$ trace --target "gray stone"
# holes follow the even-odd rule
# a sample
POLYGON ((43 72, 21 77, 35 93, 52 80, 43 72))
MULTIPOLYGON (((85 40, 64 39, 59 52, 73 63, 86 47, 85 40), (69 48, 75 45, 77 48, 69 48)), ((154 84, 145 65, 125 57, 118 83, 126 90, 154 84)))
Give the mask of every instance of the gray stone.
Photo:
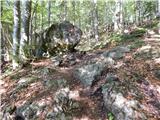
POLYGON ((108 66, 112 66, 116 63, 115 62, 111 57, 107 57, 101 56, 97 59, 100 59, 96 61, 100 63, 101 63, 108 66))
POLYGON ((108 57, 110 57, 116 60, 119 59, 123 58, 123 54, 121 52, 113 51, 107 51, 103 53, 103 56, 108 57))
POLYGON ((67 51, 74 51, 74 49, 80 41, 82 35, 82 31, 76 26, 75 26, 68 21, 62 21, 64 22, 52 24, 51 26, 44 30, 38 33, 36 33, 34 34, 32 39, 39 41, 38 44, 35 45, 35 49, 33 51, 36 57, 41 57, 43 54, 44 53, 48 52, 50 56, 51 55, 54 55, 58 53, 61 53, 67 51))
POLYGON ((118 51, 122 53, 125 53, 130 52, 130 48, 126 46, 125 47, 123 46, 119 46, 115 48, 114 47, 113 51, 118 51))
POLYGON ((56 113, 52 111, 53 112, 48 112, 46 116, 46 119, 49 120, 56 120, 57 113, 56 113))
POLYGON ((74 110, 79 108, 80 107, 78 102, 75 101, 71 98, 69 96, 70 91, 68 87, 64 88, 63 88, 59 90, 55 93, 54 100, 55 101, 54 104, 54 112, 58 114, 56 115, 64 113, 65 115, 64 117, 66 118, 71 116, 68 116, 68 113, 71 114, 72 114, 74 110))
POLYGON ((119 59, 123 58, 125 52, 126 53, 130 51, 131 50, 127 47, 123 47, 119 46, 120 47, 117 47, 108 51, 105 51, 103 54, 104 57, 110 57, 116 60, 119 59))
POLYGON ((107 82, 117 81, 118 79, 118 77, 117 76, 110 73, 108 74, 107 75, 105 79, 106 79, 106 83, 107 82))
POLYGON ((69 107, 69 103, 68 105, 70 99, 69 98, 69 93, 70 91, 68 87, 64 88, 63 88, 59 90, 55 93, 55 97, 54 98, 55 104, 54 111, 58 113, 59 112, 64 112, 63 106, 64 107, 66 108, 64 109, 68 109, 66 107, 70 108, 69 107))
POLYGON ((53 66, 55 66, 55 67, 60 65, 61 61, 62 63, 62 58, 58 56, 54 56, 56 57, 52 57, 51 60, 53 62, 53 66))
POLYGON ((24 89, 29 85, 32 83, 36 82, 38 79, 38 77, 32 76, 28 77, 23 77, 18 81, 17 85, 13 90, 12 94, 14 97, 14 94, 22 90, 23 89, 24 89))
POLYGON ((56 79, 58 80, 54 79, 50 79, 52 80, 46 80, 44 84, 47 88, 51 88, 51 87, 56 89, 66 87, 67 85, 67 81, 64 79, 56 79))
POLYGON ((136 51, 134 55, 136 58, 145 59, 155 59, 160 57, 160 49, 157 47, 152 46, 148 45, 144 46, 143 46, 136 51))
POLYGON ((37 112, 38 111, 34 110, 34 108, 28 107, 28 109, 27 107, 23 113, 24 117, 29 119, 33 119, 37 112))
POLYGON ((18 108, 17 107, 16 113, 23 116, 25 119, 30 120, 34 120, 38 118, 38 114, 37 113, 41 112, 43 108, 44 107, 42 107, 35 103, 29 104, 31 103, 28 103, 24 105, 18 108))
POLYGON ((133 100, 129 100, 125 98, 122 94, 123 93, 118 92, 117 88, 118 84, 116 84, 106 83, 108 84, 104 86, 106 87, 102 87, 103 90, 102 90, 105 106, 110 112, 112 112, 115 117, 115 120, 138 120, 136 119, 146 120, 146 116, 142 113, 141 113, 137 111, 142 109, 138 106, 140 106, 138 102, 138 101, 131 99, 133 100))
POLYGON ((160 80, 160 70, 155 70, 154 73, 156 77, 160 80))
POLYGON ((92 84, 95 80, 96 76, 102 75, 101 74, 101 73, 103 70, 105 66, 105 64, 101 63, 93 63, 95 64, 91 64, 83 66, 79 68, 75 69, 74 74, 74 75, 76 78, 77 79, 81 81, 85 86, 91 86, 92 84))
POLYGON ((107 57, 101 56, 99 57, 94 59, 90 61, 91 62, 87 65, 84 65, 75 69, 73 75, 74 73, 74 75, 76 79, 81 81, 83 85, 88 87, 91 86, 94 81, 95 81, 97 76, 101 75, 101 74, 105 67, 112 67, 115 63, 115 62, 111 57, 107 57))

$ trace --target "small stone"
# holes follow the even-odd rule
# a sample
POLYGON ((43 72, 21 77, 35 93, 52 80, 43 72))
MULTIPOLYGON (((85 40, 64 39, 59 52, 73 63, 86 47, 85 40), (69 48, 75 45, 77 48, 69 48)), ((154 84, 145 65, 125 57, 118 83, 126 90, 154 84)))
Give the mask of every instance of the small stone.
POLYGON ((160 81, 160 70, 156 70, 154 71, 155 77, 157 77, 160 81))
POLYGON ((62 61, 62 59, 58 56, 54 57, 51 58, 51 59, 53 63, 54 66, 59 66, 62 61))
POLYGON ((53 112, 48 112, 47 116, 46 114, 46 119, 48 120, 52 120, 50 119, 55 120, 56 119, 57 113, 56 113, 52 111, 53 112))
POLYGON ((123 47, 119 46, 120 47, 117 47, 108 51, 104 52, 103 55, 105 57, 110 57, 116 60, 119 59, 123 58, 125 52, 126 53, 130 51, 131 50, 127 47, 123 47))
POLYGON ((106 79, 105 77, 106 81, 107 82, 111 82, 119 80, 117 79, 119 78, 115 75, 109 73, 109 75, 108 73, 106 79))

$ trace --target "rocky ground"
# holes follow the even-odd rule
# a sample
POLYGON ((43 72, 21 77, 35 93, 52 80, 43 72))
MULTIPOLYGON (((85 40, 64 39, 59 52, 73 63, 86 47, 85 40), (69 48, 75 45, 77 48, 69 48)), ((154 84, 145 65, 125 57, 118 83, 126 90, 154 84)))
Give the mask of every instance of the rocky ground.
MULTIPOLYGON (((5 73, 2 74, 1 89, 1 117, 5 120, 10 120, 14 118, 18 120, 28 119, 29 120, 102 120, 156 120, 160 119, 160 36, 157 34, 152 34, 148 37, 141 39, 145 42, 144 45, 138 48, 132 48, 129 43, 112 47, 108 47, 90 52, 82 52, 70 53, 63 56, 58 56, 32 62, 22 69, 7 72, 8 69, 4 69, 5 73)), ((9 66, 8 62, 5 67, 9 66)))

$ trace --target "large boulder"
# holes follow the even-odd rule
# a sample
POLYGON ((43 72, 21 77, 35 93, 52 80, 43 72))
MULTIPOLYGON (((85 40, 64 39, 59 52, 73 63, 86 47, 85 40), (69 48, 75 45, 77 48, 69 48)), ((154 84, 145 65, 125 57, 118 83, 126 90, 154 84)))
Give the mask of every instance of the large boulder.
POLYGON ((82 35, 82 31, 77 27, 72 24, 68 21, 64 21, 64 22, 52 24, 51 26, 42 32, 38 33, 35 34, 33 40, 34 38, 35 43, 34 43, 36 47, 35 48, 35 52, 36 56, 42 56, 43 53, 47 51, 52 55, 56 53, 57 52, 70 51, 74 51, 74 49, 76 46, 80 41, 82 35))

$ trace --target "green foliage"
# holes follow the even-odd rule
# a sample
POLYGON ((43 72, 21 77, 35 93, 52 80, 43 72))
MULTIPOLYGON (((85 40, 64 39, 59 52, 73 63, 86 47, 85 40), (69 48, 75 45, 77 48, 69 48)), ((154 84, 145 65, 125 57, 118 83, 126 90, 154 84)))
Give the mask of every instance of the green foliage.
POLYGON ((153 29, 159 27, 160 27, 159 22, 158 20, 154 20, 154 21, 148 24, 143 26, 143 28, 145 28, 148 29, 146 28, 153 29))
POLYGON ((114 42, 118 44, 122 44, 128 42, 134 42, 135 41, 140 37, 144 36, 145 32, 146 34, 146 29, 140 28, 138 28, 136 29, 129 34, 119 34, 113 33, 110 37, 111 42, 114 42))
POLYGON ((153 16, 154 11, 156 11, 156 3, 157 5, 156 1, 152 0, 154 1, 143 1, 144 3, 143 4, 144 10, 143 15, 144 17, 148 17, 153 16))
POLYGON ((138 48, 143 46, 145 42, 141 40, 138 39, 132 43, 130 47, 130 49, 133 49, 138 48))
POLYGON ((1 13, 1 21, 5 22, 3 23, 8 23, 12 25, 13 25, 13 1, 1 1, 1 5, 4 5, 0 7, 2 7, 1 10, 2 8, 1 13))
POLYGON ((146 29, 140 28, 138 28, 136 29, 130 33, 130 37, 141 37, 146 33, 146 29))
MULTIPOLYGON (((93 31, 93 14, 93 5, 92 1, 85 0, 81 0, 75 1, 75 9, 74 11, 73 4, 73 0, 67 0, 67 20, 71 21, 72 24, 75 20, 75 25, 80 26, 81 29, 87 33, 89 31, 93 31)), ((105 37, 102 41, 100 35, 100 41, 97 43, 92 44, 93 42, 91 38, 88 38, 86 48, 85 50, 89 50, 101 48, 105 47, 108 42, 109 41, 113 42, 117 44, 122 44, 126 42, 132 42, 136 41, 132 47, 135 48, 136 46, 140 46, 143 44, 136 38, 141 37, 145 34, 146 30, 147 29, 142 29, 138 28, 129 34, 124 34, 124 35, 113 33, 112 34, 108 40, 107 36, 108 37, 105 33, 106 39, 105 37)), ((32 11, 31 16, 32 26, 32 30, 39 31, 37 32, 42 31, 49 26, 48 23, 48 1, 42 1, 32 0, 32 11), (34 16, 36 12, 36 23, 34 16), (42 27, 43 24, 43 29, 42 27)), ((99 29, 100 32, 102 27, 105 28, 107 24, 108 25, 112 25, 114 22, 115 4, 115 0, 98 0, 100 1, 97 1, 98 21, 98 25, 99 29)), ((10 0, 6 0, 8 1, 1 1, 2 10, 1 13, 1 18, 2 24, 7 22, 7 26, 9 26, 10 33, 12 34, 13 24, 13 9, 14 1, 10 0)), ((123 22, 126 23, 131 23, 131 24, 135 22, 136 12, 135 1, 125 1, 127 0, 123 1, 123 9, 122 7, 123 15, 123 22)), ((51 24, 58 22, 60 22, 62 18, 61 18, 64 12, 64 0, 52 0, 51 3, 51 17, 50 15, 51 24)), ((153 18, 155 14, 156 4, 157 4, 155 0, 153 1, 141 1, 141 5, 142 9, 141 14, 141 18, 144 20, 148 20, 147 16, 153 18)), ((57 46, 54 50, 51 50, 52 53, 59 53, 59 51, 63 51, 62 52, 66 51, 66 45, 59 45, 61 46, 57 46)), ((35 49, 34 46, 28 46, 24 47, 24 49, 26 56, 31 56, 30 50, 35 49)), ((157 27, 159 21, 156 21, 152 23, 142 27, 146 28, 152 28, 157 27)), ((23 10, 22 6, 21 5, 21 10, 23 10)), ((11 47, 8 49, 12 49, 11 47)))
POLYGON ((109 113, 108 114, 108 119, 110 120, 114 120, 114 116, 111 112, 109 113))
POLYGON ((32 58, 32 55, 31 50, 35 49, 34 48, 34 46, 25 44, 25 46, 23 48, 24 54, 26 58, 32 58))

